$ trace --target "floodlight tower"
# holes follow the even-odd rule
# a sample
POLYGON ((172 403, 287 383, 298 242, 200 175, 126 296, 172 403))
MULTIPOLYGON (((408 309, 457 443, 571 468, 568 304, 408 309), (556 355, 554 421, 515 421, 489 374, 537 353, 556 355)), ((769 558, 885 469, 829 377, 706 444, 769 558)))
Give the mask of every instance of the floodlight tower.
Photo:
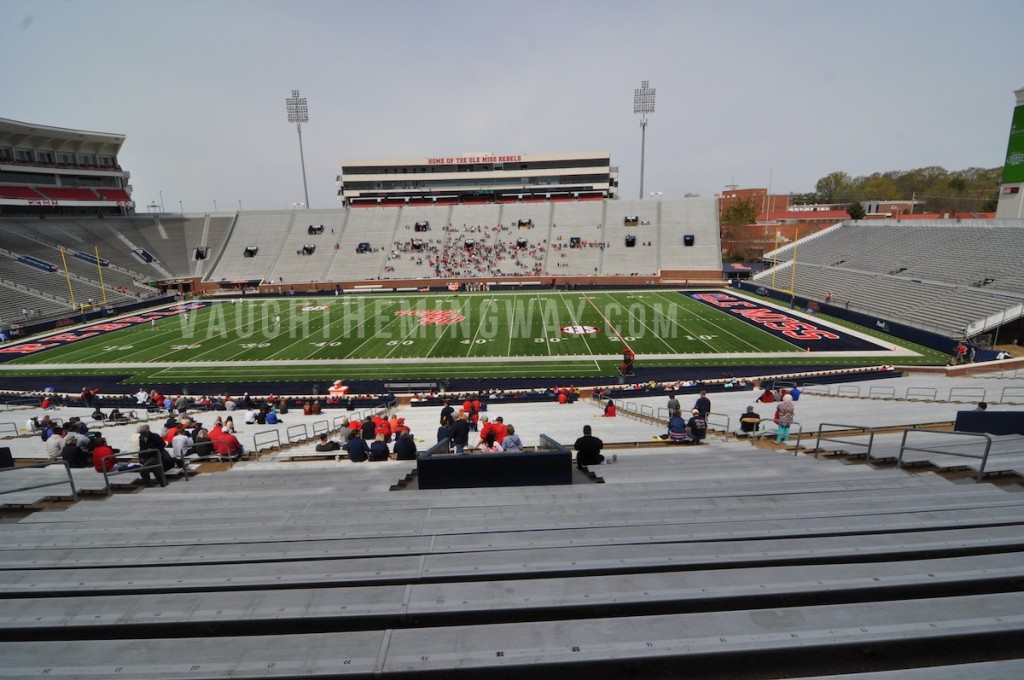
POLYGON ((645 151, 645 136, 647 124, 647 114, 653 114, 655 110, 655 96, 656 92, 655 88, 649 87, 649 81, 643 80, 640 88, 634 90, 634 114, 640 114, 641 118, 642 139, 641 154, 641 164, 639 197, 642 201, 644 197, 644 173, 645 151))
POLYGON ((300 96, 299 90, 292 90, 292 96, 286 99, 286 106, 288 117, 288 122, 292 122, 296 123, 298 134, 300 150, 300 158, 302 165, 302 171, 306 209, 309 209, 308 190, 306 180, 306 175, 302 142, 301 127, 302 123, 308 123, 308 110, 306 98, 300 96))

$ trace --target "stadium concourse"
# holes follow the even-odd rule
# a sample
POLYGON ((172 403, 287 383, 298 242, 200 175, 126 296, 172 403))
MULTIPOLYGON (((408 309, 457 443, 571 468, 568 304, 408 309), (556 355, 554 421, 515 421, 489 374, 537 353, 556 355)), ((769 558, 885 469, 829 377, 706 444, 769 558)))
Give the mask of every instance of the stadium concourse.
MULTIPOLYGON (((995 438, 991 460, 1001 472, 975 484, 976 459, 949 460, 969 445, 908 457, 902 467, 841 441, 824 441, 816 458, 812 433, 832 422, 844 425, 836 440, 852 441, 904 429, 946 436, 956 415, 986 401, 992 414, 1019 412, 1024 396, 1024 374, 1014 360, 989 364, 990 373, 955 378, 921 374, 802 388, 791 441, 776 446, 768 436, 739 440, 731 433, 748 405, 769 417, 774 405, 755 402, 760 390, 712 392, 711 435, 702 446, 670 446, 658 440, 667 393, 620 392, 618 417, 602 418, 603 400, 581 399, 572 404, 490 402, 486 414, 512 423, 528 447, 545 435, 569 446, 588 424, 618 462, 589 468, 569 486, 418 490, 412 460, 357 464, 316 453, 311 441, 264 449, 260 456, 232 464, 206 463, 164 488, 148 487, 67 503, 58 487, 32 491, 52 501, 7 511, 0 537, 1 677, 263 678, 326 677, 702 677, 1014 678, 1024 673, 1024 593, 1024 500, 1020 484, 1024 447, 1011 436, 995 438)), ((424 449, 433 443, 439 408, 403 402, 397 409, 424 449)), ((278 430, 302 426, 307 433, 345 411, 306 416, 290 411, 278 430)), ((19 460, 43 455, 38 436, 5 439, 19 460)), ((130 449, 135 425, 101 426, 111 442, 130 449)), ((0 419, 21 426, 37 407, 13 407, 0 419)), ((268 427, 238 424, 247 447, 268 427)), ((65 418, 86 412, 75 406, 50 413, 65 418)), ((686 410, 697 397, 692 391, 677 395, 686 410)), ((154 428, 167 415, 153 413, 154 428)))

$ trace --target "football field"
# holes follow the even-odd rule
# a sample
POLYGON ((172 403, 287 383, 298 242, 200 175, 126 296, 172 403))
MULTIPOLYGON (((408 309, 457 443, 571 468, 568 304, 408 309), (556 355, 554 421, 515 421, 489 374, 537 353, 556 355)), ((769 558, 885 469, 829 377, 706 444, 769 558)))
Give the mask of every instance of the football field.
POLYGON ((128 374, 139 380, 205 381, 529 377, 615 376, 627 346, 637 355, 637 366, 722 365, 770 365, 891 363, 890 355, 918 356, 915 352, 760 301, 731 293, 658 290, 612 291, 534 291, 428 294, 390 294, 201 300, 97 322, 3 349, 5 373, 128 374))

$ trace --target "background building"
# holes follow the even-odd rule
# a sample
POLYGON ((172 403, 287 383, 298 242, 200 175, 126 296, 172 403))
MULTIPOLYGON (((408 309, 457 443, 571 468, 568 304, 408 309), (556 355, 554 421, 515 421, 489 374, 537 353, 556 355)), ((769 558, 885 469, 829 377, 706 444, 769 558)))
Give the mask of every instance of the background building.
POLYGON ((342 173, 337 177, 339 198, 344 205, 439 204, 618 198, 618 169, 611 166, 609 152, 583 152, 574 154, 495 155, 488 153, 468 153, 463 156, 357 160, 342 160, 342 173))
POLYGON ((0 214, 9 215, 45 214, 62 215, 130 214, 134 212, 134 203, 131 198, 130 174, 119 166, 118 154, 125 139, 123 135, 51 127, 0 119, 0 214))

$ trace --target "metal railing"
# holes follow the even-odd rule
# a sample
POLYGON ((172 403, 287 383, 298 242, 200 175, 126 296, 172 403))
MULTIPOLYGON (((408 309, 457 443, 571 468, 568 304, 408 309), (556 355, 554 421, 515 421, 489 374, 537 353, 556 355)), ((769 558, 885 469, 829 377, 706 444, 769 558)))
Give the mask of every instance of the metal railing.
POLYGON ((950 431, 928 430, 906 430, 903 435, 897 461, 897 467, 902 468, 904 455, 906 451, 921 453, 929 453, 941 455, 962 457, 981 461, 976 477, 976 482, 980 482, 983 478, 993 440, 991 435, 984 433, 977 433, 950 431), (980 454, 961 451, 951 451, 947 448, 938 449, 919 446, 908 446, 907 439, 912 433, 916 436, 920 434, 932 434, 947 437, 967 437, 969 442, 976 442, 980 445, 980 440, 984 440, 984 449, 980 454))
MULTIPOLYGON (((9 475, 16 474, 20 471, 32 469, 41 469, 55 465, 63 465, 67 475, 67 480, 58 480, 34 483, 30 483, 23 486, 11 488, 6 488, 0 491, 0 496, 6 494, 35 489, 62 485, 66 483, 70 485, 73 500, 77 502, 78 496, 71 469, 66 463, 46 462, 39 463, 17 467, 7 468, 0 468, 0 474, 9 475)), ((5 481, 11 478, 7 477, 5 481)))
POLYGON ((822 442, 829 442, 846 445, 861 447, 865 447, 866 451, 866 460, 870 460, 870 456, 873 444, 874 434, 873 428, 865 426, 823 422, 819 424, 814 450, 814 457, 818 458, 822 442), (829 432, 824 428, 835 428, 839 431, 856 430, 864 430, 869 436, 868 442, 857 441, 831 436, 826 436, 829 432))

